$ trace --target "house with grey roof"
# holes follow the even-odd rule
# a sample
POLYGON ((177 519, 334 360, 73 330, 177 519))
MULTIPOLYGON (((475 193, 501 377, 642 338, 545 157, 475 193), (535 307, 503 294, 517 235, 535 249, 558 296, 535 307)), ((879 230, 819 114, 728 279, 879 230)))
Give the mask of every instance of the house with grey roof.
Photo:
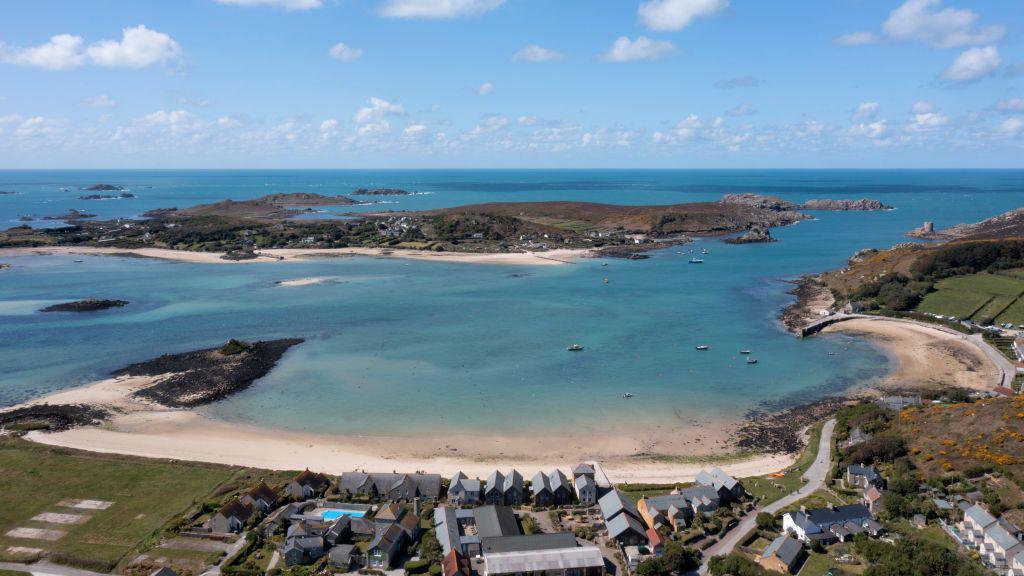
POLYGON ((399 524, 389 524, 379 526, 373 539, 367 549, 366 556, 366 565, 371 568, 378 569, 386 569, 391 567, 401 558, 403 549, 408 542, 408 536, 399 524))
POLYGON ((572 504, 573 498, 573 488, 565 474, 560 469, 553 469, 549 475, 549 486, 553 496, 554 504, 559 506, 572 504))
POLYGON ((533 503, 534 507, 546 507, 554 505, 554 496, 551 489, 549 477, 541 471, 538 471, 533 477, 531 481, 531 488, 533 503))
POLYGON ((674 490, 673 493, 684 497, 695 513, 700 513, 706 515, 711 515, 719 508, 722 502, 722 498, 719 490, 712 485, 705 485, 699 484, 695 486, 674 490))
POLYGON ((786 513, 783 517, 783 531, 793 534, 800 540, 806 542, 818 540, 824 543, 839 541, 845 541, 857 533, 870 531, 867 524, 874 519, 869 509, 863 503, 839 506, 829 506, 824 508, 808 509, 801 507, 800 511, 786 513))
POLYGON ((359 497, 373 499, 383 499, 393 501, 411 501, 417 498, 430 501, 436 501, 440 499, 442 483, 440 475, 436 474, 369 473, 359 472, 349 472, 341 475, 339 479, 339 494, 348 497, 359 497))
POLYGON ((305 536, 301 537, 291 538, 287 540, 283 551, 283 555, 286 566, 293 566, 312 563, 322 557, 324 553, 324 543, 322 537, 318 536, 305 536))
POLYGON ((806 554, 802 544, 787 534, 784 534, 774 539, 756 559, 757 563, 766 569, 782 573, 796 574, 801 566, 806 554))
POLYGON ((682 494, 670 494, 666 495, 641 498, 637 504, 640 516, 649 527, 656 530, 664 526, 674 532, 683 531, 689 526, 695 516, 695 511, 691 503, 682 494))
POLYGON ((572 473, 574 479, 583 476, 589 476, 593 481, 596 475, 596 471, 594 467, 588 463, 584 462, 579 464, 573 468, 572 473))
POLYGON ((590 506, 595 504, 597 500, 597 486, 592 476, 584 475, 578 475, 573 482, 577 499, 580 504, 590 506))
POLYGON ((744 495, 745 491, 741 483, 730 475, 723 471, 721 468, 715 467, 709 471, 701 470, 694 479, 698 485, 712 487, 717 492, 722 503, 727 503, 741 499, 744 495))
POLYGON ((488 504, 505 504, 504 484, 505 478, 503 474, 498 470, 494 470, 486 479, 484 485, 483 500, 488 504))
POLYGON ((618 515, 606 522, 609 537, 623 546, 638 546, 647 543, 646 531, 644 526, 639 520, 628 514, 623 513, 618 515))
POLYGON ((453 550, 463 557, 474 557, 480 554, 482 539, 523 534, 513 510, 509 507, 501 505, 486 505, 471 509, 461 509, 445 506, 435 508, 433 524, 437 538, 445 555, 450 554, 453 550))
POLYGON ((874 466, 854 465, 847 466, 847 468, 844 480, 847 487, 857 489, 865 490, 872 486, 879 488, 884 488, 885 484, 884 480, 878 471, 874 466))
POLYGON ((447 501, 449 505, 459 506, 466 504, 474 504, 480 500, 481 492, 481 483, 479 479, 470 479, 460 471, 453 476, 449 484, 447 501))
POLYGON ((850 448, 872 439, 873 436, 864 432, 860 427, 855 427, 850 432, 848 439, 842 443, 845 448, 850 448))
POLYGON ((512 469, 510 473, 505 476, 503 485, 504 489, 505 499, 504 504, 509 505, 518 505, 525 502, 524 481, 523 477, 516 469, 512 469))
POLYGON ((975 549, 988 565, 996 568, 1003 569, 1011 565, 1014 558, 1024 550, 1024 545, 1021 541, 1021 531, 1011 523, 1002 518, 997 519, 980 504, 975 504, 966 510, 963 518, 958 527, 960 531, 961 538, 965 545, 975 549))
POLYGON ((358 552, 353 544, 344 544, 333 546, 328 553, 328 560, 331 567, 347 572, 351 569, 358 552))
POLYGON ((618 489, 613 489, 599 499, 598 504, 601 510, 602 515, 606 522, 618 515, 623 513, 628 514, 639 520, 641 517, 636 505, 633 501, 618 489))
POLYGON ((532 574, 542 574, 546 576, 604 576, 605 563, 601 550, 594 546, 580 546, 571 533, 559 533, 501 537, 484 539, 482 563, 478 565, 478 575, 483 576, 516 576, 532 574))
POLYGON ((1009 564, 1009 568, 1006 576, 1024 576, 1024 551, 1020 551, 1014 555, 1009 564))

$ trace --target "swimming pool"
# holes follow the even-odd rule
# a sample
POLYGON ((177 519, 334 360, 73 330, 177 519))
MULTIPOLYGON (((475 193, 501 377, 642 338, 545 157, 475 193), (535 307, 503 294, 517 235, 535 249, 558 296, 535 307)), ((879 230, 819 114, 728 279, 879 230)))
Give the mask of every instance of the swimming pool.
POLYGON ((358 517, 362 517, 366 514, 364 511, 344 509, 328 509, 322 511, 320 514, 321 518, 326 521, 333 521, 343 516, 358 517))

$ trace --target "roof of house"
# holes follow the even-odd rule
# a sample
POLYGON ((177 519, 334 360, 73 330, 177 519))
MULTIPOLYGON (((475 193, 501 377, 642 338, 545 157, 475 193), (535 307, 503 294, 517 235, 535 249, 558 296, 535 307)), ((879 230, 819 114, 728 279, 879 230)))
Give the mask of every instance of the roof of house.
POLYGON ((505 478, 503 488, 505 492, 513 489, 518 491, 523 489, 523 477, 517 470, 513 469, 505 478))
POLYGON ((606 523, 610 538, 615 538, 631 530, 640 534, 645 534, 645 528, 637 519, 628 514, 619 514, 606 523))
POLYGON ((534 495, 536 495, 546 490, 550 492, 551 488, 549 479, 547 475, 540 471, 538 471, 533 477, 531 481, 531 488, 534 495))
POLYGON ((660 533, 653 527, 646 530, 646 535, 649 543, 652 548, 656 548, 664 544, 664 539, 660 533))
POLYGON ((494 470, 487 478, 485 484, 487 493, 493 490, 504 492, 504 475, 498 470, 494 470))
POLYGON ((342 545, 338 545, 331 548, 328 554, 330 560, 337 563, 343 563, 347 564, 351 559, 355 546, 350 544, 344 544, 342 545))
POLYGON ((859 520, 871 518, 871 514, 867 507, 862 504, 851 504, 829 508, 817 508, 807 510, 805 514, 812 523, 821 526, 838 523, 844 523, 851 520, 859 520))
POLYGON ((1000 525, 997 524, 990 527, 985 531, 986 538, 991 540, 1004 550, 1007 550, 1019 544, 1019 542, 1014 535, 1013 535, 1000 525))
POLYGON ((621 512, 625 512, 635 518, 639 518, 639 513, 633 500, 627 497, 619 489, 613 489, 599 499, 598 503, 606 522, 621 512))
POLYGON ((856 476, 862 476, 869 482, 874 482, 880 478, 878 471, 872 466, 850 465, 847 470, 849 475, 856 476))
POLYGON ((549 475, 550 487, 553 493, 559 489, 564 489, 571 492, 572 488, 568 479, 560 469, 553 469, 549 475))
POLYGON ((277 493, 262 481, 250 490, 247 494, 249 497, 255 500, 263 500, 269 502, 274 502, 277 498, 277 493))
POLYGON ((372 521, 365 517, 351 517, 351 529, 354 534, 364 535, 373 535, 376 531, 376 527, 372 521))
POLYGON ((669 494, 666 495, 647 497, 642 498, 640 506, 646 506, 649 512, 653 516, 659 514, 667 514, 672 515, 669 511, 673 509, 677 510, 688 509, 689 505, 685 497, 680 494, 669 494))
POLYGON ((969 508, 964 512, 965 518, 969 518, 973 523, 983 529, 995 523, 996 520, 983 506, 976 504, 969 508))
POLYGON ((716 490, 723 487, 731 491, 739 482, 720 468, 716 467, 709 471, 701 470, 695 478, 696 483, 706 486, 713 486, 716 490))
POLYGON ((394 549, 400 542, 405 533, 399 525, 395 524, 390 524, 385 527, 378 529, 370 545, 367 549, 382 548, 380 549, 390 550, 394 549))
POLYGON ((216 513, 219 514, 226 518, 235 518, 242 522, 244 522, 253 514, 253 508, 242 503, 237 499, 232 499, 223 505, 216 513))
POLYGON ((459 530, 455 510, 446 506, 441 506, 434 509, 434 517, 433 524, 435 528, 436 537, 445 553, 451 552, 454 544, 459 543, 459 530))
POLYGON ((574 483, 577 493, 581 492, 588 489, 596 489, 596 484, 592 477, 587 475, 579 475, 575 477, 574 483))
POLYGON ((483 506, 473 509, 473 517, 477 529, 477 533, 481 538, 517 535, 521 534, 518 522, 512 508, 507 506, 483 506))
POLYGON ((585 568, 592 568, 605 567, 604 559, 600 549, 594 546, 585 546, 562 549, 523 551, 496 553, 484 556, 485 565, 487 574, 514 574, 559 573, 566 571, 575 572, 585 568))
POLYGON ((561 533, 545 533, 526 535, 491 537, 481 539, 483 555, 498 553, 563 549, 577 547, 575 536, 571 533, 563 532, 561 533))
POLYGON ((864 493, 865 498, 870 502, 875 502, 880 499, 884 496, 884 492, 876 487, 875 485, 871 485, 864 493))
POLYGON ((594 467, 587 463, 584 462, 579 464, 573 468, 572 473, 574 476, 585 475, 593 475, 596 473, 594 467))
POLYGON ((784 563, 787 566, 791 566, 797 560, 803 549, 801 543, 788 535, 781 535, 773 540, 765 549, 762 553, 762 558, 768 558, 774 556, 784 563))
POLYGON ((405 510, 393 502, 381 507, 374 516, 375 520, 393 522, 398 520, 402 515, 405 510))
POLYGON ((415 485, 418 495, 430 499, 438 499, 441 492, 441 476, 436 474, 365 473, 360 472, 343 473, 339 480, 339 491, 356 494, 369 492, 370 486, 379 494, 387 494, 405 484, 415 485))
POLYGON ((325 486, 329 483, 329 479, 326 475, 319 473, 314 473, 307 469, 293 477, 293 482, 295 482, 301 486, 309 486, 315 489, 325 486))
POLYGON ((320 548, 324 547, 323 538, 319 536, 303 536, 289 539, 288 544, 289 546, 297 548, 301 550, 307 550, 320 548))
POLYGON ((697 503, 706 505, 711 504, 717 505, 720 499, 717 489, 713 486, 709 485, 698 485, 678 490, 678 494, 686 498, 686 500, 692 503, 697 503))
POLYGON ((169 567, 161 567, 155 571, 150 574, 150 576, 177 576, 177 573, 169 567))
POLYGON ((472 572, 469 561, 456 551, 452 550, 442 558, 442 572, 444 576, 469 576, 472 572))
POLYGON ((420 520, 418 517, 410 513, 404 515, 398 523, 398 524, 406 533, 411 538, 414 536, 419 528, 420 520))

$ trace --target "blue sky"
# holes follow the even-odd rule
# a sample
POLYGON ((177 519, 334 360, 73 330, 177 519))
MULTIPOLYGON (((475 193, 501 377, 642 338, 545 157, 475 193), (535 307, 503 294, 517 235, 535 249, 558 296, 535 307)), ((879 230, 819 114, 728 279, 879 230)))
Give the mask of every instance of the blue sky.
POLYGON ((0 23, 0 167, 355 167, 1024 167, 1024 4, 1018 1, 916 0, 815 0, 276 0, 35 0, 6 3, 0 23))

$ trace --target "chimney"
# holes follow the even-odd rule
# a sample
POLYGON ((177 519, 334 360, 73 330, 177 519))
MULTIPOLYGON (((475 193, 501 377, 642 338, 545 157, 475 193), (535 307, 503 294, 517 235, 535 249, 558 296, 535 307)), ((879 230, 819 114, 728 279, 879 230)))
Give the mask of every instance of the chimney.
POLYGON ((419 517, 421 512, 420 507, 420 499, 418 496, 414 498, 413 503, 414 506, 413 509, 414 516, 419 517))
POLYGON ((832 502, 828 502, 827 504, 827 508, 830 510, 834 510, 835 508, 834 504, 832 502))
POLYGON ((804 514, 806 514, 806 507, 805 505, 801 505, 800 508, 800 512, 804 514))

